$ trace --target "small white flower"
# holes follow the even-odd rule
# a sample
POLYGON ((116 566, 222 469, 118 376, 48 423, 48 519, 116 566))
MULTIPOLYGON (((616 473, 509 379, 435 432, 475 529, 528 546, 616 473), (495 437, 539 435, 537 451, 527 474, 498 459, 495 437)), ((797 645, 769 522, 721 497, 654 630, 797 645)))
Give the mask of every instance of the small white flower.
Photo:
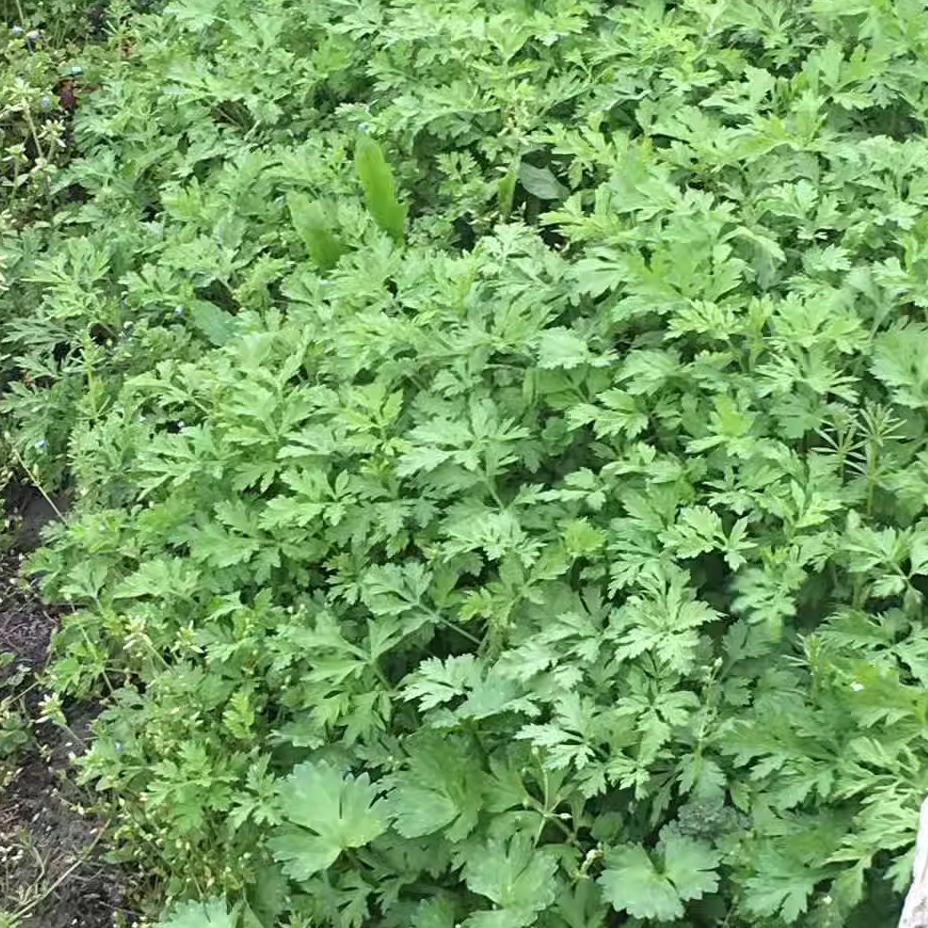
POLYGON ((46 438, 41 438, 35 442, 35 447, 40 450, 45 448, 47 444, 46 438))
POLYGON ((860 682, 854 681, 851 685, 851 689, 856 692, 862 691, 864 689, 864 685, 860 682))

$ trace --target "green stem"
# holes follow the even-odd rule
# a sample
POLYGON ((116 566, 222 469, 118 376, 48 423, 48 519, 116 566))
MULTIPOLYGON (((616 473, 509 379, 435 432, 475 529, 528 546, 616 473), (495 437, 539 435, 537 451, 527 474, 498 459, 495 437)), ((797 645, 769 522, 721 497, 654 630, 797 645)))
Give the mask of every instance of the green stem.
POLYGON ((49 505, 60 521, 64 521, 64 515, 45 490, 37 476, 26 463, 10 440, 8 435, 6 436, 10 449, 11 454, 18 465, 25 473, 34 487, 42 496, 49 505))
POLYGON ((438 624, 442 625, 456 632, 478 647, 482 644, 481 640, 453 621, 445 619, 433 610, 423 607, 430 618, 438 624))

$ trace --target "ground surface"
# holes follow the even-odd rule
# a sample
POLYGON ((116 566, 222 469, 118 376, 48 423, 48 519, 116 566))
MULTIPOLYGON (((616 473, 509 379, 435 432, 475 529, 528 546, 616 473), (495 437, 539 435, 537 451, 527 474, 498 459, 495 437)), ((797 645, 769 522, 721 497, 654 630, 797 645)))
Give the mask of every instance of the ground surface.
POLYGON ((0 558, 0 653, 12 654, 12 661, 0 669, 0 701, 12 696, 12 710, 28 721, 30 743, 14 751, 4 739, 4 716, 0 712, 0 928, 100 928, 131 924, 132 918, 126 899, 130 895, 125 874, 103 860, 104 843, 99 822, 76 811, 82 796, 70 778, 69 757, 83 749, 93 711, 69 712, 70 733, 52 725, 35 723, 42 693, 36 677, 46 663, 50 636, 57 620, 53 612, 44 608, 27 583, 18 578, 19 558, 13 555, 0 558))

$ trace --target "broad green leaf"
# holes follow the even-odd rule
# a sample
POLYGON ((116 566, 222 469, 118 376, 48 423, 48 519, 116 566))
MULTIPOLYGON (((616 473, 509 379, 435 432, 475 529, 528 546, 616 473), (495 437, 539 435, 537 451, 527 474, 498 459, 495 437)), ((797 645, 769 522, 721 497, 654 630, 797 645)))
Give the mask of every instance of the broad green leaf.
POLYGON ((326 762, 308 762, 298 765, 278 790, 281 807, 290 825, 280 828, 268 844, 276 860, 283 862, 285 871, 295 879, 303 880, 334 863, 343 850, 366 845, 383 833, 386 827, 383 802, 377 799, 378 789, 372 786, 366 773, 356 777, 341 772, 326 762))
POLYGON ((294 880, 303 881, 318 872, 325 870, 335 863, 344 848, 332 838, 313 834, 303 829, 286 826, 281 826, 268 841, 268 846, 275 860, 283 863, 284 872, 294 880))
POLYGON ((635 846, 613 851, 606 855, 605 868, 598 879, 604 898, 618 911, 625 911, 637 918, 667 921, 682 917, 684 911, 678 893, 668 878, 658 872, 644 848, 635 846))
POLYGON ((435 791, 414 786, 399 786, 390 795, 394 824, 398 832, 409 839, 434 833, 448 824, 456 818, 458 811, 453 801, 449 798, 435 791))
POLYGON ((189 314, 192 323, 209 341, 213 345, 218 347, 224 345, 232 335, 235 327, 235 317, 215 304, 204 300, 195 300, 190 307, 189 314))
POLYGON ((167 915, 158 923, 158 928, 238 928, 238 917, 234 912, 230 912, 224 900, 211 900, 204 902, 189 902, 183 903, 171 909, 167 915))
POLYGON ((464 880, 470 890, 491 900, 502 911, 490 913, 476 913, 467 922, 478 928, 500 928, 527 925, 534 921, 534 913, 546 909, 556 897, 555 874, 558 866, 555 858, 543 848, 536 848, 528 837, 517 835, 507 841, 492 839, 484 846, 474 848, 468 855, 463 872, 464 880))
POLYGON ((483 790, 485 774, 473 755, 472 745, 455 737, 446 737, 428 733, 411 740, 407 747, 409 754, 406 770, 389 778, 392 787, 386 801, 397 832, 408 838, 422 837, 442 829, 447 840, 458 841, 467 836, 476 825, 484 801, 483 790))
POLYGON ((570 191, 559 182, 549 168, 538 168, 522 160, 519 166, 518 173, 519 181, 526 191, 542 200, 558 200, 567 197, 570 191))
POLYGON ((378 225, 398 243, 404 240, 407 206, 398 202, 392 170, 386 160, 381 147, 363 130, 358 135, 355 146, 355 163, 364 192, 367 208, 378 225))
POLYGON ((664 861, 664 874, 674 886, 679 897, 685 901, 697 899, 708 893, 714 892, 718 885, 718 877, 715 871, 720 861, 720 854, 709 845, 684 836, 672 835, 667 838, 663 851, 664 861))

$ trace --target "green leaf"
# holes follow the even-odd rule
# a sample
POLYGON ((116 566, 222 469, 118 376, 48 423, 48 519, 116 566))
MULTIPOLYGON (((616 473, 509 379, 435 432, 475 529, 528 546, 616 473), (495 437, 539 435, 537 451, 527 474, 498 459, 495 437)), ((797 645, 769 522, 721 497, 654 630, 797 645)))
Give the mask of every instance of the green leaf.
POLYGON ((644 848, 639 846, 633 846, 610 852, 605 857, 605 868, 598 879, 604 897, 616 911, 625 911, 637 918, 667 921, 682 917, 684 910, 677 892, 669 879, 658 872, 644 848))
POLYGON ((282 826, 268 841, 268 846, 275 860, 284 864, 283 871, 294 880, 303 881, 318 872, 328 869, 338 858, 344 848, 337 842, 327 836, 314 835, 300 828, 282 826))
POLYGON ((921 575, 928 573, 928 534, 925 530, 927 526, 920 522, 910 547, 910 573, 921 575))
POLYGON ((682 917, 684 913, 682 902, 698 899, 718 888, 718 878, 715 872, 721 857, 710 845, 677 834, 670 834, 665 843, 663 872, 658 870, 645 849, 638 845, 622 848, 607 854, 605 868, 599 879, 605 899, 617 910, 625 910, 635 917, 668 920, 682 917))
POLYGON ((217 347, 224 345, 232 335, 235 327, 235 316, 210 302, 202 300, 195 300, 190 307, 189 316, 192 323, 209 341, 213 345, 217 347))
POLYGON ((290 193, 287 197, 287 203, 293 225, 305 244, 310 258, 320 270, 327 271, 335 266, 349 248, 331 232, 331 224, 324 205, 318 201, 312 201, 307 195, 300 193, 290 193))
POLYGON ((873 374, 890 388, 893 400, 907 407, 923 408, 928 400, 928 328, 923 324, 914 323, 899 326, 878 336, 874 341, 872 352, 871 369, 873 374))
POLYGON ((483 803, 482 787, 485 775, 473 756, 472 745, 453 737, 443 737, 428 732, 410 741, 407 770, 388 778, 392 787, 386 801, 397 832, 408 838, 421 837, 445 828, 445 836, 452 841, 462 840, 475 826, 483 803))
POLYGON ((664 857, 664 874, 674 886, 679 897, 685 901, 699 899, 704 895, 715 891, 718 886, 718 877, 715 871, 720 861, 720 854, 709 845, 684 836, 672 834, 666 840, 663 853, 664 857))
POLYGON ((428 835, 442 828, 454 820, 458 813, 456 806, 450 798, 432 790, 409 785, 396 788, 391 795, 394 823, 397 831, 405 837, 412 838, 428 835))
POLYGON ((365 195, 367 207, 378 226, 398 243, 403 241, 407 211, 407 206, 397 199, 392 171, 386 160, 380 145, 365 132, 360 132, 355 147, 355 163, 365 195))
POLYGON ((476 913, 465 923, 476 928, 501 928, 511 926, 515 928, 532 923, 536 913, 548 907, 555 898, 555 874, 558 866, 555 858, 544 849, 536 848, 529 837, 519 834, 508 840, 491 839, 487 844, 475 848, 468 854, 463 872, 464 880, 471 891, 490 899, 502 912, 476 913))
POLYGON ((590 362, 593 357, 585 340, 568 328, 556 327, 545 330, 540 336, 538 350, 538 367, 549 369, 562 368, 571 369, 590 362))
POLYGON ((255 882, 250 888, 248 893, 249 907, 248 911, 252 912, 262 926, 275 925, 278 918, 285 909, 287 897, 287 881, 280 868, 269 862, 257 869, 255 882))
POLYGON ((767 848, 756 858, 757 873, 745 882, 747 911, 759 916, 779 916, 786 925, 793 924, 807 910, 809 897, 818 881, 824 876, 817 867, 810 867, 799 855, 793 856, 777 849, 767 848))
POLYGON ((172 3, 166 8, 166 12, 171 13, 187 30, 196 31, 210 27, 215 21, 221 6, 221 0, 198 0, 194 3, 188 2, 172 3))
POLYGON ((537 916, 533 910, 506 908, 492 911, 480 911, 472 913, 462 924, 467 928, 523 928, 535 922, 537 916))
POLYGON ((279 789, 279 800, 284 814, 290 826, 281 827, 268 844, 275 859, 285 863, 284 870, 295 879, 302 880, 332 865, 343 850, 366 845, 386 830, 383 802, 377 799, 378 789, 371 785, 366 773, 356 778, 348 774, 343 774, 326 762, 306 762, 298 766, 279 789))
POLYGON ((522 160, 518 170, 519 181, 527 192, 542 200, 559 200, 567 197, 570 191, 560 183, 549 168, 538 168, 522 160))
POLYGON ((425 446, 413 449, 403 454, 399 459, 396 470, 398 476, 402 477, 425 471, 426 472, 432 471, 451 458, 452 452, 447 450, 425 446))
POLYGON ((448 896, 443 895, 418 903, 411 920, 411 928, 455 928, 457 921, 454 905, 448 896))
POLYGON ((158 924, 158 928, 238 928, 238 918, 234 912, 229 912, 227 905, 224 900, 219 899, 205 902, 186 902, 173 907, 170 911, 158 924))

